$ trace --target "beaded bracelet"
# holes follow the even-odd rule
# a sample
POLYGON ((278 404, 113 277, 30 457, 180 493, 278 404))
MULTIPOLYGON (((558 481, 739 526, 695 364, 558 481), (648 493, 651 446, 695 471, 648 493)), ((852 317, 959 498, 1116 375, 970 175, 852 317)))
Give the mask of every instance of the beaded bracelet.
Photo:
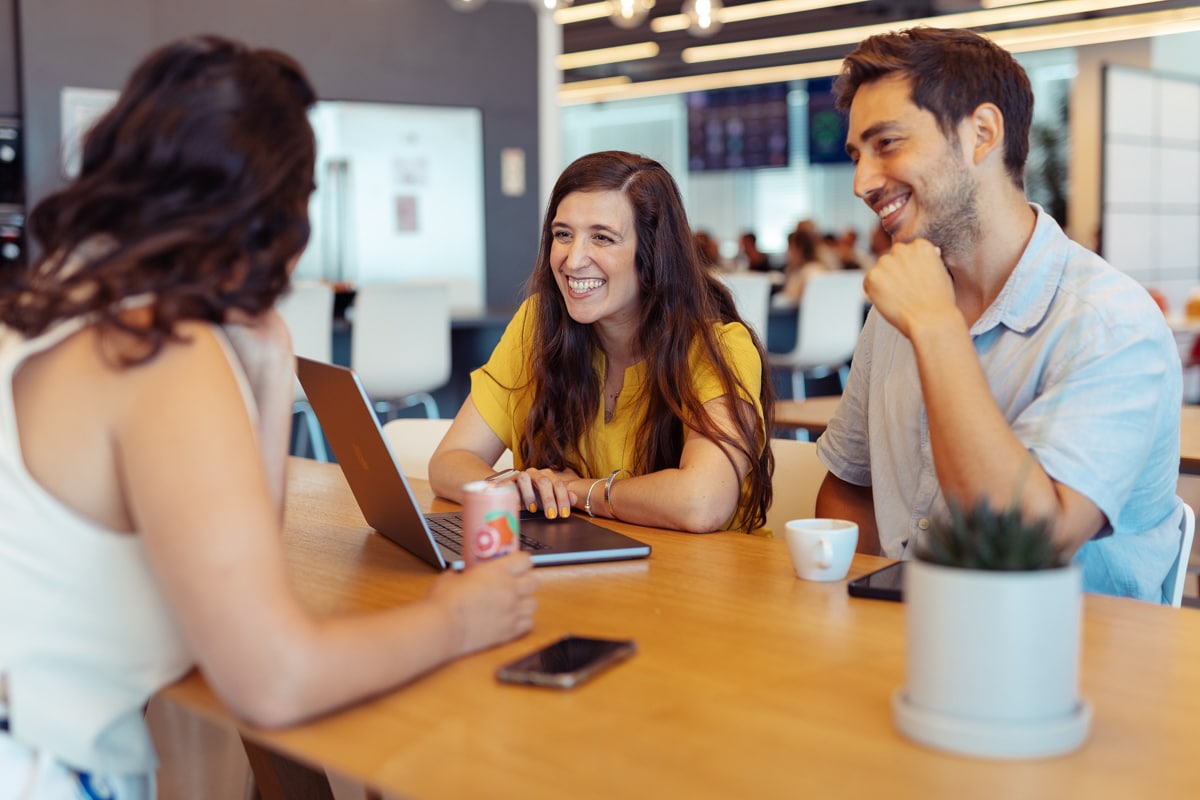
POLYGON ((591 500, 592 492, 597 484, 604 482, 605 479, 596 479, 590 486, 586 494, 584 510, 585 510, 589 517, 595 517, 591 507, 591 500))
POLYGON ((618 475, 623 472, 629 473, 632 478, 632 471, 622 468, 613 471, 607 479, 605 487, 604 496, 606 504, 613 519, 620 521, 616 513, 612 503, 611 495, 613 484, 618 475))

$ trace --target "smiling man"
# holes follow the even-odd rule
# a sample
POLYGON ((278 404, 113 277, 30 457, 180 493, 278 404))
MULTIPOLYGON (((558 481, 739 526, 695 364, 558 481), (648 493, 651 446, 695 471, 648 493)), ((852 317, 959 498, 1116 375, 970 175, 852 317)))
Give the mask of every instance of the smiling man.
POLYGON ((874 210, 895 243, 863 282, 873 307, 861 336, 842 402, 817 448, 830 472, 818 497, 817 516, 850 518, 860 523, 860 550, 905 558, 951 500, 966 508, 986 499, 995 508, 1018 503, 1025 517, 1051 519, 1055 536, 1084 568, 1084 589, 1162 601, 1162 583, 1178 551, 1181 502, 1177 497, 1181 372, 1176 346, 1161 314, 1144 288, 1067 237, 1051 217, 1025 198, 1023 178, 1034 99, 1027 76, 1009 53, 970 31, 918 28, 867 38, 845 61, 835 88, 840 109, 850 112, 846 148, 856 164, 854 192, 874 210))

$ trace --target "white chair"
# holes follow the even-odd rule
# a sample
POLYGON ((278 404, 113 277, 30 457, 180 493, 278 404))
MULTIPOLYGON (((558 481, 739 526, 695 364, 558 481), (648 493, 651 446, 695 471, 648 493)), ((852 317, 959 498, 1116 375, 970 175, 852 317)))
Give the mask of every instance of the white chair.
POLYGON ((1183 503, 1184 513, 1181 523, 1181 537, 1180 550, 1176 559, 1166 577, 1163 584, 1163 595, 1170 601, 1170 605, 1177 607, 1181 606, 1184 585, 1195 532, 1195 513, 1187 502, 1183 503))
POLYGON ((826 466, 816 457, 816 443, 786 439, 772 438, 769 443, 775 458, 775 469, 773 479, 773 500, 767 514, 766 525, 776 538, 783 538, 786 522, 793 519, 812 518, 815 514, 815 506, 817 494, 827 472, 826 466))
MULTIPOLYGON (((834 371, 843 369, 853 354, 862 325, 865 296, 862 287, 863 271, 849 270, 816 274, 809 278, 799 304, 796 345, 790 353, 769 353, 770 366, 791 370, 793 399, 805 399, 804 374, 812 370, 834 371)), ((843 373, 842 383, 844 389, 845 377, 843 373)))
POLYGON ((391 419, 397 409, 422 403, 429 418, 439 418, 437 403, 430 393, 446 384, 451 375, 451 336, 450 289, 444 283, 368 284, 358 287, 354 301, 351 352, 351 363, 376 409, 391 419))
POLYGON ((766 348, 772 281, 766 274, 741 272, 739 273, 721 273, 717 276, 731 291, 738 313, 766 348))
MULTIPOLYGON (((403 474, 411 478, 428 479, 428 464, 432 454, 454 421, 450 419, 398 418, 384 424, 383 431, 397 463, 400 467, 403 474)), ((506 449, 494 466, 497 470, 511 468, 513 460, 511 451, 506 449)))
MULTIPOLYGON (((291 334, 294 352, 298 355, 328 363, 332 361, 332 326, 334 302, 334 291, 330 284, 318 281, 295 281, 289 292, 279 300, 276 307, 287 325, 291 334)), ((318 421, 298 381, 295 381, 293 415, 302 414, 303 422, 296 438, 295 453, 304 454, 310 446, 315 459, 329 462, 328 451, 318 421)))

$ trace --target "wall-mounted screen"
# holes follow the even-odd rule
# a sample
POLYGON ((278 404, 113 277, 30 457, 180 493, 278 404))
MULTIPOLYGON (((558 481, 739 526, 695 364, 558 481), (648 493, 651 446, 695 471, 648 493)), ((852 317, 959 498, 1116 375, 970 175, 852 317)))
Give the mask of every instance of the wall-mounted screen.
POLYGON ((806 85, 808 100, 808 146, 809 164, 828 164, 851 163, 851 159, 844 148, 848 133, 848 117, 836 109, 832 86, 833 78, 809 79, 806 85))
POLYGON ((788 83, 776 83, 753 86, 688 93, 687 100, 689 171, 699 171, 784 167, 789 166, 789 150, 788 83))

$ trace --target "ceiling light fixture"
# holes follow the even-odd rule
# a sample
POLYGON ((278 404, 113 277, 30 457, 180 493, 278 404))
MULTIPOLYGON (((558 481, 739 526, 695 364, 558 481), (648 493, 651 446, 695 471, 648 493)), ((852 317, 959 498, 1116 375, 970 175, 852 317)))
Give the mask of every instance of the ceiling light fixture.
POLYGON ((570 70, 605 64, 617 63, 656 57, 659 53, 659 47, 657 43, 651 42, 645 42, 587 51, 580 51, 562 54, 556 57, 556 65, 560 71, 570 70))
POLYGON ((556 23, 563 25, 608 17, 611 13, 611 6, 608 0, 602 0, 602 2, 596 2, 572 6, 568 8, 562 8, 556 11, 554 17, 556 23))
POLYGON ((643 23, 655 5, 655 0, 610 0, 610 20, 620 28, 635 28, 643 23))
MULTIPOLYGON (((721 23, 725 24, 781 15, 862 3, 867 0, 764 0, 766 1, 724 7, 716 16, 721 23)), ((684 13, 655 17, 649 25, 654 32, 660 33, 689 29, 689 19, 684 13)))
POLYGON ((574 82, 561 85, 558 94, 559 105, 571 105, 656 96, 714 89, 747 86, 836 75, 841 68, 842 59, 826 61, 683 77, 650 81, 634 82, 623 85, 607 85, 597 86, 589 82, 574 82))
POLYGON ((535 10, 542 13, 553 13, 561 9, 569 7, 573 4, 574 0, 528 0, 535 10))
MULTIPOLYGON (((982 33, 1012 52, 1025 52, 1066 48, 1200 31, 1200 8, 1161 11, 1033 26, 1024 28, 982 33)), ((582 82, 561 84, 558 97, 561 106, 655 96, 705 90, 749 86, 767 83, 838 75, 843 59, 834 59, 786 66, 721 72, 680 78, 615 85, 588 87, 582 82)))
POLYGON ((477 10, 485 4, 488 0, 447 0, 447 3, 456 10, 462 12, 473 12, 477 10))
POLYGON ((1200 31, 1200 8, 1191 8, 1108 17, 983 33, 1004 48, 1014 52, 1025 52, 1108 43, 1200 31))
POLYGON ((695 36, 706 37, 713 35, 722 28, 721 13, 724 7, 721 0, 684 0, 681 10, 683 15, 688 21, 687 31, 695 36))
MULTIPOLYGON (((898 23, 894 22, 753 40, 687 48, 682 51, 681 58, 686 63, 698 63, 780 53, 794 52, 853 44, 876 34, 896 30, 898 23)), ((1050 0, 1031 5, 955 13, 903 21, 903 28, 924 25, 942 28, 958 27, 973 28, 1023 22, 1057 16, 1154 3, 1163 0, 1050 0)))

